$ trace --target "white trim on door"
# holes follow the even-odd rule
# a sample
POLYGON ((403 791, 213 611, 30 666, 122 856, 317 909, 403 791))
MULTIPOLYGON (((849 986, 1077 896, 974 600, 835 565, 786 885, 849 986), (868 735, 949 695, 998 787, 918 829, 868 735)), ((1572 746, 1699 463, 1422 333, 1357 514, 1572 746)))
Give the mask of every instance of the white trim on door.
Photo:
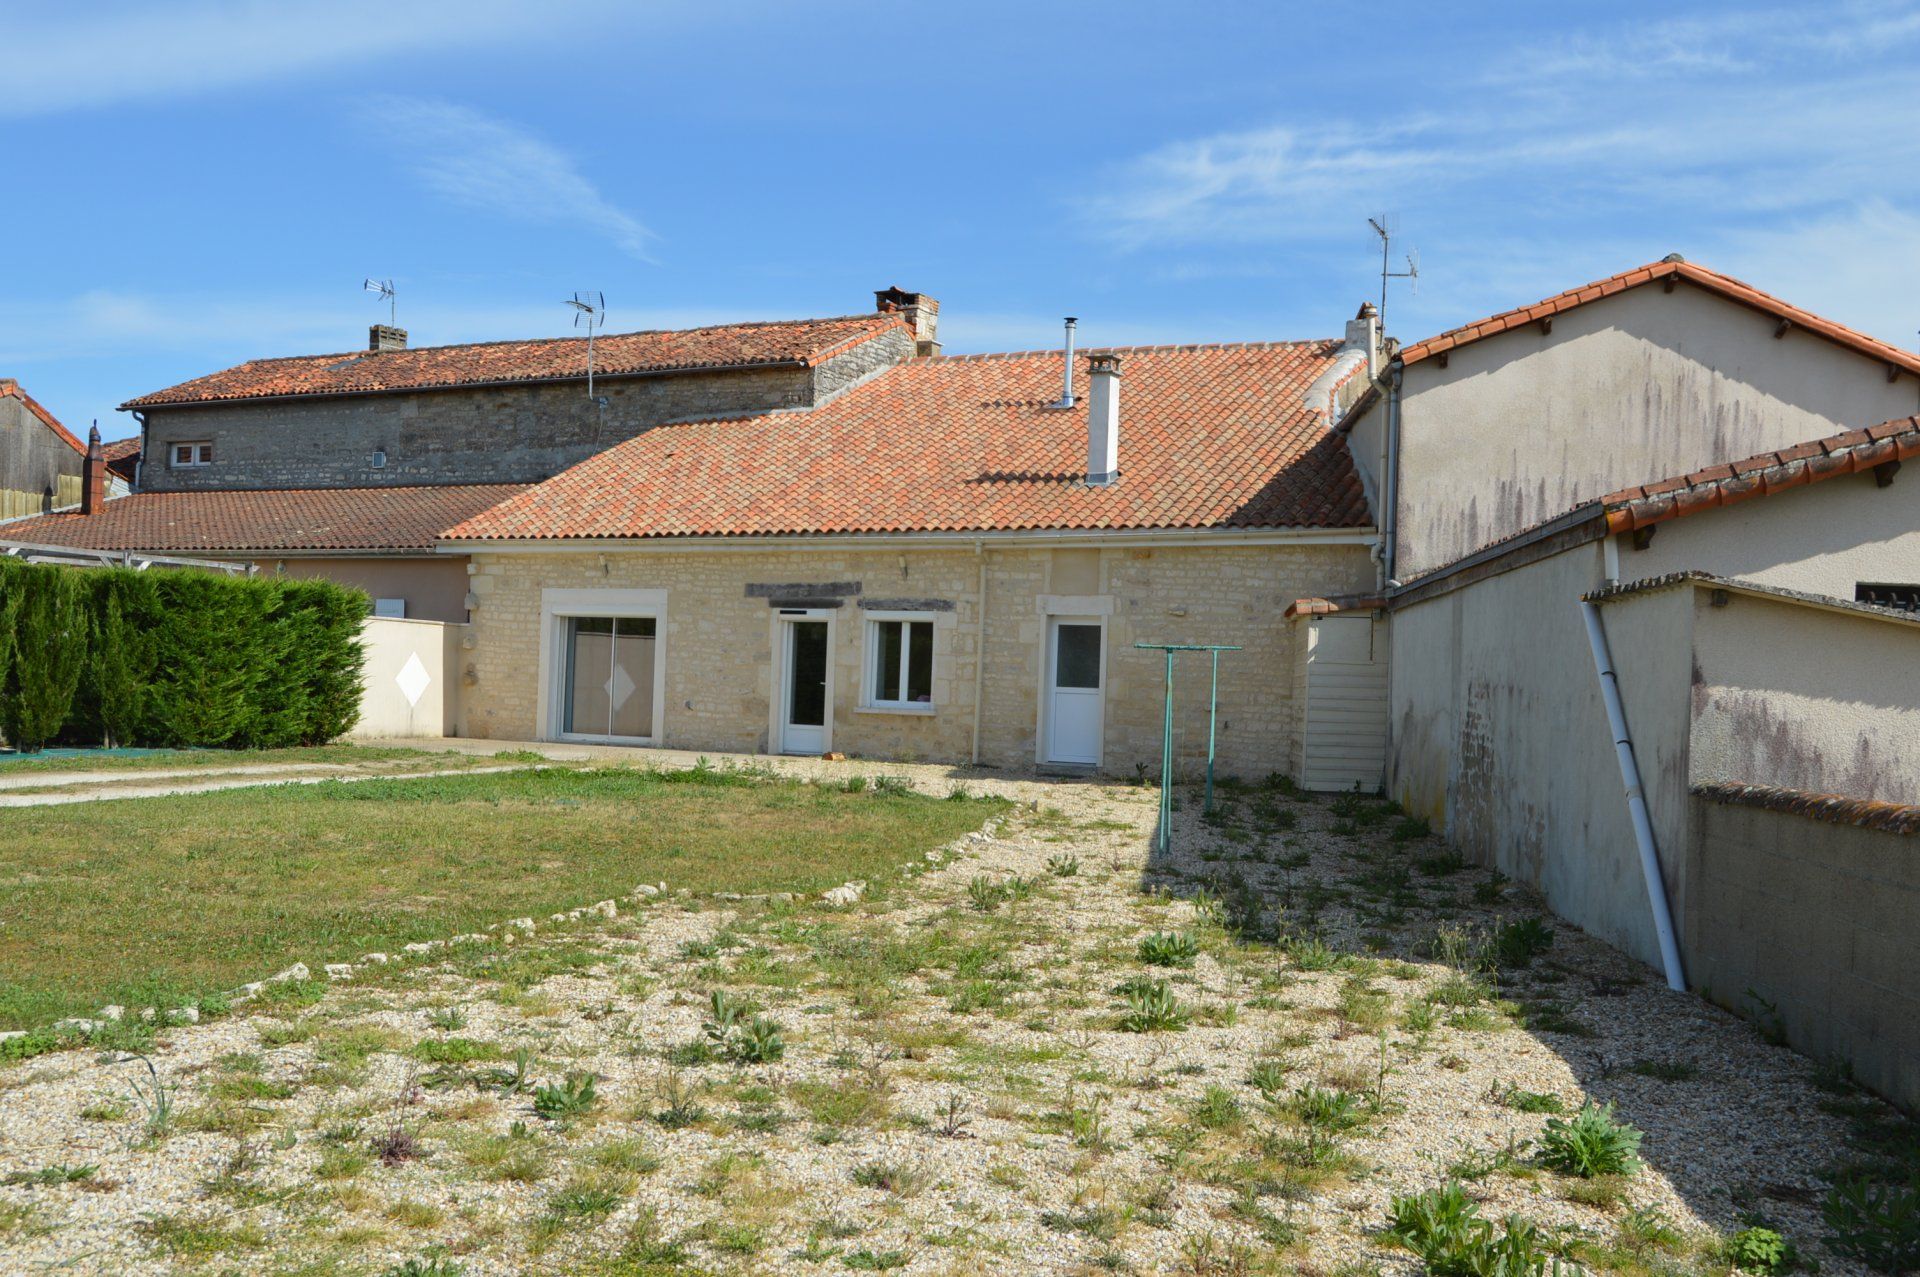
POLYGON ((663 589, 574 589, 548 588, 542 590, 538 662, 536 720, 542 739, 655 746, 663 742, 667 645, 667 591, 663 589), (565 703, 564 684, 567 666, 565 642, 568 619, 580 617, 649 618, 655 621, 653 665, 652 718, 649 736, 639 737, 568 733, 561 731, 565 703))
POLYGON ((771 648, 773 660, 769 709, 769 753, 828 753, 833 747, 838 647, 837 608, 779 608, 774 610, 771 626, 771 648), (789 694, 790 631, 794 622, 823 622, 826 626, 826 655, 824 719, 818 750, 811 747, 789 749, 786 742, 789 694))
POLYGON ((1036 750, 1036 763, 1100 767, 1104 759, 1104 713, 1109 681, 1108 638, 1106 617, 1097 615, 1047 615, 1042 643, 1036 750), (1099 631, 1099 687, 1092 694, 1096 703, 1094 721, 1090 728, 1082 722, 1081 729, 1090 733, 1091 745, 1066 743, 1066 748, 1055 748, 1055 678, 1059 626, 1064 625, 1091 626, 1099 631))

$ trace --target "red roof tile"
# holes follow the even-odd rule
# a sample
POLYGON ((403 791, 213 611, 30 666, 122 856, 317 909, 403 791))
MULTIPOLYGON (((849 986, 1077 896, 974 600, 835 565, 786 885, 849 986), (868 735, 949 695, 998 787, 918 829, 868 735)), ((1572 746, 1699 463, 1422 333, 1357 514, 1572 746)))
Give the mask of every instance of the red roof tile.
MULTIPOLYGON (((585 378, 587 342, 583 337, 438 346, 376 352, 364 351, 255 360, 131 400, 121 407, 127 409, 248 399, 373 393, 585 378)), ((790 365, 809 367, 881 333, 905 327, 899 314, 876 314, 825 319, 735 324, 685 330, 606 334, 594 339, 595 376, 616 376, 728 367, 790 365)))
POLYGON ((142 452, 142 441, 140 436, 137 435, 103 444, 103 458, 109 472, 131 481, 142 452))
POLYGON ((196 554, 326 551, 429 551, 447 528, 527 489, 524 483, 346 489, 219 491, 172 493, 138 493, 108 502, 95 514, 55 513, 0 524, 0 540, 91 549, 196 554))
POLYGON ((1290 620, 1302 617, 1320 617, 1355 611, 1381 609, 1387 605, 1386 599, 1378 595, 1352 595, 1329 598, 1316 596, 1297 599, 1285 609, 1284 616, 1290 620))
POLYGON ((1649 484, 1631 487, 1604 496, 1599 502, 1611 533, 1627 532, 1707 509, 1717 508, 1845 474, 1857 473, 1920 455, 1920 416, 1892 420, 1867 430, 1855 430, 1649 484))
POLYGON ((87 446, 46 409, 23 390, 14 378, 0 378, 0 396, 12 397, 20 401, 27 410, 64 442, 84 456, 87 446))
MULTIPOLYGON (((1070 412, 1046 406, 1058 397, 1061 369, 1058 352, 917 359, 895 366, 814 410, 656 427, 449 531, 449 539, 632 538, 956 531, 1316 527, 1367 527, 1370 515, 1348 452, 1304 391, 1336 359, 1338 341, 1121 349, 1120 480, 1109 488, 1084 485, 1088 416, 1084 396, 1070 412)), ((1081 353, 1076 385, 1086 387, 1087 354, 1081 353)))
POLYGON ((1739 303, 1768 313, 1835 343, 1904 370, 1920 374, 1920 355, 1890 344, 1804 310, 1738 280, 1690 262, 1663 260, 1570 290, 1529 306, 1521 307, 1444 332, 1406 347, 1401 354, 1402 363, 1409 365, 1453 349, 1567 311, 1591 301, 1668 277, 1681 279, 1739 303))

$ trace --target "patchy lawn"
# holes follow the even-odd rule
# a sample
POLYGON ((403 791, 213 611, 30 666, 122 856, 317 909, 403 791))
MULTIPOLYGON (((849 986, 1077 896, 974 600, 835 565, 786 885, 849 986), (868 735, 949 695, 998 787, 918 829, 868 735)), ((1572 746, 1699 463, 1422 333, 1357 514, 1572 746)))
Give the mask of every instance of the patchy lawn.
POLYGON ((661 773, 624 768, 528 770, 486 775, 292 785, 21 810, 0 824, 0 1029, 21 1028, 69 1015, 89 1015, 106 1003, 177 1006, 304 961, 311 967, 472 930, 515 916, 548 914, 661 881, 702 892, 817 891, 855 878, 876 878, 984 821, 998 803, 934 801, 909 792, 859 792, 712 770, 661 773))
MULTIPOLYGON (((969 783, 1022 803, 985 836, 857 904, 676 895, 624 904, 619 917, 446 952, 161 1034, 145 1058, 66 1050, 0 1070, 0 1269, 446 1277, 889 1272, 911 1277, 1180 1273, 1195 1277, 1547 1277, 1551 1260, 1612 1277, 1708 1277, 1800 1271, 1854 1277, 1911 1243, 1895 1184, 1920 1171, 1920 1128, 1722 1010, 1664 988, 1652 971, 1547 916, 1516 886, 1464 863, 1384 803, 1227 786, 1212 820, 1183 791, 1170 858, 1149 855, 1156 794, 1147 788, 997 779, 969 783), (1822 1206, 1849 1173, 1867 1176, 1854 1210, 1823 1220, 1822 1206)), ((909 815, 941 808, 952 777, 937 768, 899 768, 930 794, 909 815)), ((779 763, 842 777, 857 765, 779 763)))

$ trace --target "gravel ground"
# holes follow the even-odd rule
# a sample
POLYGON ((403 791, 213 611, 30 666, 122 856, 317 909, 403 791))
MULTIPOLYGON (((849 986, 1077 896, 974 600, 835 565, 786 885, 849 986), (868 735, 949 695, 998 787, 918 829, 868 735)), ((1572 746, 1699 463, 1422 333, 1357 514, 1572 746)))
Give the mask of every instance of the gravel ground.
MULTIPOLYGON (((964 784, 1018 804, 990 829, 923 859, 852 904, 661 895, 622 902, 617 917, 542 924, 532 935, 373 967, 331 987, 293 982, 235 1016, 167 1030, 144 1060, 74 1050, 0 1067, 0 1176, 71 1182, 0 1183, 0 1272, 175 1272, 438 1273, 901 1272, 1417 1273, 1419 1262, 1379 1237, 1390 1199, 1459 1176, 1489 1218, 1523 1214, 1589 1269, 1724 1273, 1711 1240, 1764 1217, 1832 1275, 1857 1271, 1820 1247, 1820 1172, 1844 1152, 1847 1125, 1824 1111, 1810 1063, 1539 909, 1518 887, 1457 863, 1378 803, 1229 789, 1211 822, 1184 791, 1169 857, 1151 853, 1157 793, 1117 784, 973 777, 964 784), (1590 1096, 1645 1133, 1640 1173, 1614 1180, 1572 1180, 1536 1164, 1545 1105, 1570 1111, 1590 1096), (709 1040, 715 989, 780 1026, 780 1059, 730 1059, 709 1040), (1123 981, 1166 979, 1185 1027, 1126 1032, 1123 981), (1488 972, 1489 943, 1528 918, 1552 928, 1543 952, 1488 972), (1188 933, 1198 944, 1190 966, 1147 966, 1139 942, 1155 932, 1188 933), (590 1075, 594 1099, 569 1116, 549 1101, 590 1075), (1302 1115, 1326 1091, 1345 1093, 1343 1115, 1314 1124, 1302 1115), (153 1079, 172 1100, 171 1120, 148 1132, 153 1079)), ((831 783, 878 770, 944 796, 956 774, 941 767, 781 764, 831 783)), ((753 1055, 745 1028, 734 1029, 732 1054, 753 1055)))

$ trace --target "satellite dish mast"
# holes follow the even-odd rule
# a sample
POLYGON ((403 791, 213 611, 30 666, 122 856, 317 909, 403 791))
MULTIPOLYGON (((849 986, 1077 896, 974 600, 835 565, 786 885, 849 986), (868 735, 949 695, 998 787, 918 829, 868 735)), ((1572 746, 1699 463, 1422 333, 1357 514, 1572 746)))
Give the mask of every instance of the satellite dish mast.
POLYGON ((587 333, 587 387, 589 396, 599 407, 605 407, 605 401, 595 397, 593 381, 594 374, 593 359, 595 333, 604 323, 605 311, 604 294, 597 291, 577 291, 567 304, 575 310, 574 321, 576 329, 584 327, 587 333))
POLYGON ((1384 213, 1377 217, 1369 217, 1368 223, 1380 242, 1381 256, 1381 290, 1380 309, 1381 331, 1385 332, 1388 286, 1390 279, 1403 278, 1408 280, 1412 295, 1417 296, 1417 282, 1419 275, 1419 263, 1417 249, 1406 254, 1407 270, 1398 272, 1390 270, 1391 241, 1398 224, 1396 215, 1384 213))
POLYGON ((397 313, 396 290, 392 279, 382 280, 367 278, 363 281, 363 291, 376 293, 390 305, 390 326, 397 326, 397 313))

